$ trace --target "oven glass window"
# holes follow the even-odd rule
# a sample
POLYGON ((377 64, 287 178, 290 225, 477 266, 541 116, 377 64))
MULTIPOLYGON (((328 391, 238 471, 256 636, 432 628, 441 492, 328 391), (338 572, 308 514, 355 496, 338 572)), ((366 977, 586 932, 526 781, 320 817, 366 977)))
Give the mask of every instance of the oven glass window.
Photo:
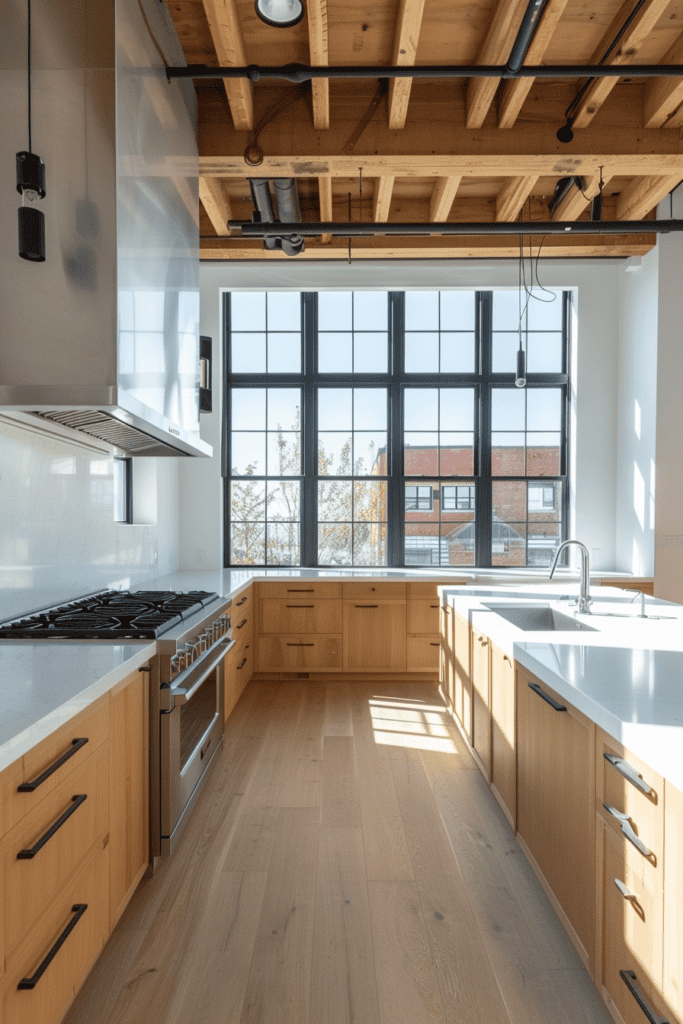
POLYGON ((180 764, 181 772, 188 763, 205 733, 212 723, 217 712, 218 691, 217 668, 211 673, 189 702, 180 706, 180 764))

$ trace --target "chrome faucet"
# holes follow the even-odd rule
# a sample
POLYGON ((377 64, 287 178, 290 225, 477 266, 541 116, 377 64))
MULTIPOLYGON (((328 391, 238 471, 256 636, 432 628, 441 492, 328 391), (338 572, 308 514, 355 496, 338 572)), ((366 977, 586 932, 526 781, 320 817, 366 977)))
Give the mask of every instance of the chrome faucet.
POLYGON ((643 591, 624 588, 624 592, 633 593, 634 596, 630 599, 630 603, 633 603, 637 597, 640 597, 641 603, 640 609, 640 613, 639 617, 643 618, 647 618, 645 607, 645 592, 643 591))
POLYGON ((578 612, 583 613, 590 614, 590 606, 592 602, 590 597, 589 590, 590 579, 589 574, 589 553, 587 547, 581 542, 575 539, 570 539, 561 543, 557 550, 550 572, 550 579, 552 579, 554 573, 560 556, 564 549, 572 544, 576 544, 579 548, 581 552, 581 569, 580 592, 578 603, 578 612))

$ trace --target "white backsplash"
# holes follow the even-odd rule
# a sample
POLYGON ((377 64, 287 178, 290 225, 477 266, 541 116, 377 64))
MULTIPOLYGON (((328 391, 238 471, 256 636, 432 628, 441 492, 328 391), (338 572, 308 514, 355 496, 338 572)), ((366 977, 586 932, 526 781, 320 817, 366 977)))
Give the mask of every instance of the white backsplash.
POLYGON ((178 567, 177 465, 175 459, 133 459, 134 525, 113 522, 112 456, 85 441, 69 441, 45 434, 29 425, 17 425, 0 421, 0 621, 110 587, 122 589, 151 577, 175 571, 178 567))

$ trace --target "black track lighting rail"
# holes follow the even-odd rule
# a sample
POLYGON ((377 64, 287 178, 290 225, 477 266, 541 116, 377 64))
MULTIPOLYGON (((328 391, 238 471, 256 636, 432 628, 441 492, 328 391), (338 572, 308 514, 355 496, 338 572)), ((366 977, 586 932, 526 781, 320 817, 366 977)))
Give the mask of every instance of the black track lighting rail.
MULTIPOLYGON (((449 236, 490 235, 534 236, 553 235, 630 235, 645 233, 683 232, 683 220, 679 219, 661 220, 548 222, 505 222, 435 223, 429 222, 387 223, 335 222, 257 223, 251 221, 229 220, 228 227, 232 230, 240 230, 242 238, 267 238, 273 236, 295 235, 310 237, 329 235, 341 237, 414 236, 444 235, 449 236)), ((220 241, 231 242, 231 238, 227 237, 220 241)))
POLYGON ((166 67, 167 78, 218 79, 247 79, 255 83, 264 80, 283 80, 296 84, 315 79, 376 79, 387 78, 436 79, 495 78, 509 79, 524 78, 548 79, 624 77, 628 78, 683 77, 683 64, 601 65, 527 65, 516 68, 505 65, 494 66, 482 65, 449 65, 359 66, 355 65, 311 67, 303 64, 294 63, 281 66, 212 67, 202 64, 189 65, 182 67, 166 67))

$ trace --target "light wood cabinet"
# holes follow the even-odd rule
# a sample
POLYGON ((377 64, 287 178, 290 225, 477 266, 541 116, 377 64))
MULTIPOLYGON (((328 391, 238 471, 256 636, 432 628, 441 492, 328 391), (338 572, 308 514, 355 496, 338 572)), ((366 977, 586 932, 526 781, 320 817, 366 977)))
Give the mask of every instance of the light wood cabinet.
POLYGON ((258 663, 261 670, 288 671, 340 671, 342 666, 342 636, 330 636, 318 634, 298 635, 260 635, 258 643, 258 663))
POLYGON ((371 598, 344 602, 343 619, 343 666, 345 671, 406 672, 406 601, 371 598))
POLYGON ((599 585, 615 587, 628 590, 638 590, 648 595, 653 596, 654 582, 653 578, 639 578, 627 579, 620 577, 615 579, 609 578, 602 578, 599 585))
POLYGON ((669 1008, 678 1019, 679 1024, 683 1024, 683 799, 683 793, 667 782, 665 786, 665 828, 663 912, 664 920, 663 961, 663 993, 669 1008))
POLYGON ((407 586, 405 582, 389 582, 356 581, 352 582, 343 582, 342 587, 342 595, 345 600, 369 598, 375 599, 380 597, 387 600, 405 601, 407 594, 407 586))
POLYGON ((516 678, 517 710, 517 806, 518 836, 526 854, 555 906, 587 969, 593 973, 595 920, 595 769, 595 725, 546 685, 518 668, 516 678))
POLYGON ((322 582, 315 580, 290 580, 275 582, 263 582, 257 584, 259 598, 264 599, 269 598, 320 599, 318 598, 337 599, 342 598, 342 582, 322 582))
POLYGON ((466 736, 471 744, 472 734, 472 693, 471 670, 471 632, 468 620, 464 619, 456 612, 454 616, 454 636, 455 640, 454 663, 454 712, 466 736))
POLYGON ((441 610, 441 639, 440 664, 439 679, 442 692, 452 711, 454 711, 455 699, 455 684, 454 679, 455 663, 454 613, 451 605, 444 605, 441 610))
POLYGON ((429 634, 438 636, 440 627, 440 605, 437 599, 409 599, 407 606, 407 630, 409 634, 429 634))
POLYGON ((663 854, 664 834, 664 783, 662 777, 635 755, 600 729, 596 730, 596 810, 610 828, 635 845, 640 847, 641 854, 655 866, 661 866, 663 854))
POLYGON ((439 668, 439 660, 441 645, 439 639, 435 640, 428 636, 408 636, 406 653, 407 657, 406 666, 408 672, 437 672, 439 668))
POLYGON ((491 781, 491 727, 490 704, 490 641, 488 637, 473 628, 471 641, 472 689, 472 748, 476 759, 487 780, 491 781))
POLYGON ((261 633, 318 633, 337 634, 342 632, 342 601, 329 599, 311 600, 288 598, 290 599, 261 599, 261 633))
POLYGON ((490 647, 491 681, 491 775, 492 789, 513 828, 516 828, 516 793, 517 787, 515 685, 514 667, 511 658, 493 643, 490 647))
POLYGON ((137 672, 110 692, 110 719, 111 727, 110 750, 110 919, 112 929, 121 915, 147 868, 149 857, 149 682, 147 672, 137 672))

